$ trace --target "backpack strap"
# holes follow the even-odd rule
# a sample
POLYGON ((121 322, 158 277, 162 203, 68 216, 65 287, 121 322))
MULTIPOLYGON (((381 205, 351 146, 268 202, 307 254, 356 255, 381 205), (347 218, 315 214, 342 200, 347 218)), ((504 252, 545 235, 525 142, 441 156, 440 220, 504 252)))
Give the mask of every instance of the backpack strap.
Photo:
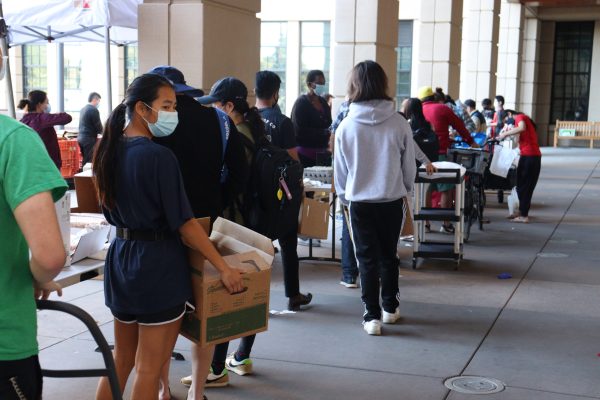
POLYGON ((228 173, 227 167, 225 164, 225 155, 227 147, 228 141, 231 131, 230 120, 227 114, 219 109, 214 107, 217 117, 220 129, 222 141, 222 163, 221 176, 220 180, 222 184, 226 181, 228 173))

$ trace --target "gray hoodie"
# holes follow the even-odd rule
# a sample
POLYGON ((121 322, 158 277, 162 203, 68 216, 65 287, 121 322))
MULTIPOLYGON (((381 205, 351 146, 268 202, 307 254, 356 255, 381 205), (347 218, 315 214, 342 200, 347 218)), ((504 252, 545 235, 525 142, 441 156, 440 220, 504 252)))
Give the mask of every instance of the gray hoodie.
POLYGON ((336 193, 344 204, 351 202, 388 202, 397 200, 412 192, 416 173, 414 145, 410 125, 395 109, 393 101, 381 100, 374 100, 365 102, 351 103, 348 115, 341 123, 336 131, 334 177, 336 193))

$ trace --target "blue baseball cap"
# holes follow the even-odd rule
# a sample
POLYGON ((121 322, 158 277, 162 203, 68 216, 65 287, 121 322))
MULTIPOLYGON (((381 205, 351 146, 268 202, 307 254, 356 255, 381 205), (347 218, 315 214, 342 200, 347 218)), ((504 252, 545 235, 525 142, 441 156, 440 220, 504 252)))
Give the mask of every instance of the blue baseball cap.
POLYGON ((176 93, 186 94, 192 97, 200 97, 204 95, 204 92, 200 89, 195 88, 190 86, 186 84, 183 73, 181 71, 174 67, 166 65, 161 66, 157 66, 151 69, 148 73, 157 74, 162 76, 168 79, 173 83, 176 93))

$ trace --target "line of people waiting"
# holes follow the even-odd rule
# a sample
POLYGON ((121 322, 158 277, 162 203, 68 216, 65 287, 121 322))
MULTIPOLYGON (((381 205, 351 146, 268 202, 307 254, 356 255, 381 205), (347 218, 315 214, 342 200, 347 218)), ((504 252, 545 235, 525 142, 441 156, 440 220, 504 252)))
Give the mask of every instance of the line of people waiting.
MULTIPOLYGON (((185 246, 201 251, 219 271, 225 287, 232 293, 242 290, 240 274, 225 263, 193 218, 206 215, 213 219, 225 213, 242 223, 236 210, 230 208, 242 192, 248 176, 249 153, 241 135, 254 142, 268 138, 306 166, 330 162, 331 153, 327 149, 332 121, 330 106, 318 95, 325 82, 322 71, 311 71, 306 81, 308 93, 296 101, 291 122, 277 107, 280 79, 273 72, 261 71, 256 77, 257 108, 247 104, 248 91, 242 82, 229 76, 217 82, 208 96, 198 96, 198 90, 187 85, 181 72, 165 65, 136 78, 128 88, 123 102, 112 111, 94 155, 93 169, 104 214, 111 224, 120 227, 107 255, 105 274, 105 301, 115 318, 115 361, 122 390, 133 368, 137 369, 131 399, 170 398, 168 371, 170 357, 191 293, 185 246), (225 112, 234 124, 226 144, 222 141, 217 113, 225 112), (227 165, 227 179, 222 182, 223 165, 227 165)), ((472 115, 441 103, 453 103, 430 88, 420 90, 421 101, 412 98, 404 110, 411 123, 398 112, 388 93, 387 77, 380 64, 367 60, 353 67, 348 88, 348 102, 335 131, 335 190, 348 211, 348 236, 343 254, 357 263, 344 270, 342 283, 353 288, 359 275, 365 312, 362 325, 368 334, 380 335, 382 323, 396 323, 399 318, 398 260, 396 248, 403 219, 403 200, 412 193, 417 158, 431 169, 431 159, 421 153, 427 151, 415 145, 414 134, 434 130, 438 140, 438 159, 442 159, 448 147, 451 125, 466 143, 473 143, 464 116, 478 129, 472 115)), ((204 387, 223 385, 228 369, 241 375, 252 372, 250 353, 255 337, 243 338, 237 351, 228 357, 226 343, 213 354, 213 348, 192 348, 192 375, 182 380, 190 385, 188 399, 204 399, 204 387)), ((288 309, 297 310, 311 302, 313 295, 300 293, 296 227, 290 227, 289 237, 280 238, 288 309)), ((493 127, 514 117, 516 128, 500 133, 501 137, 518 134, 534 137, 531 119, 508 110, 504 119, 489 123, 493 127)), ((532 177, 538 165, 539 154, 525 155, 522 179, 529 181, 527 190, 533 191, 532 177)), ((48 108, 45 93, 25 103, 33 122, 48 108)), ((48 274, 37 274, 32 263, 35 278, 46 293, 56 287, 43 285, 58 271, 50 265, 48 274)), ((22 230, 35 258, 39 254, 33 234, 23 225, 22 230)), ((110 398, 107 379, 101 379, 96 398, 110 398)), ((48 175, 50 183, 59 181, 40 153, 39 157, 48 175)), ((52 190, 55 200, 64 190, 64 183, 39 189, 52 190)), ((526 139, 533 154, 538 142, 526 139)), ((26 375, 39 376, 38 372, 26 367, 26 375)), ((44 194, 44 211, 51 198, 44 194)), ((24 260, 20 253, 18 267, 23 269, 24 260)), ((452 226, 445 223, 442 229, 451 232, 452 226)), ((52 229, 56 226, 55 219, 48 222, 52 229)))

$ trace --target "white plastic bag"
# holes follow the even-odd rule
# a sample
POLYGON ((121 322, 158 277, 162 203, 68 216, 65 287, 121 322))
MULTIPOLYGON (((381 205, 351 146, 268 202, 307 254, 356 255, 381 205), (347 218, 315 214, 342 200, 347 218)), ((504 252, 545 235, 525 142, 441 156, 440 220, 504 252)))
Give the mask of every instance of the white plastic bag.
POLYGON ((490 171, 492 174, 506 178, 513 162, 517 155, 516 151, 512 149, 511 142, 505 141, 495 146, 494 150, 494 154, 492 158, 492 162, 490 166, 490 171))
POLYGON ((516 187, 512 187, 511 193, 507 198, 507 206, 508 204, 509 215, 515 215, 519 207, 519 200, 517 191, 516 187))

